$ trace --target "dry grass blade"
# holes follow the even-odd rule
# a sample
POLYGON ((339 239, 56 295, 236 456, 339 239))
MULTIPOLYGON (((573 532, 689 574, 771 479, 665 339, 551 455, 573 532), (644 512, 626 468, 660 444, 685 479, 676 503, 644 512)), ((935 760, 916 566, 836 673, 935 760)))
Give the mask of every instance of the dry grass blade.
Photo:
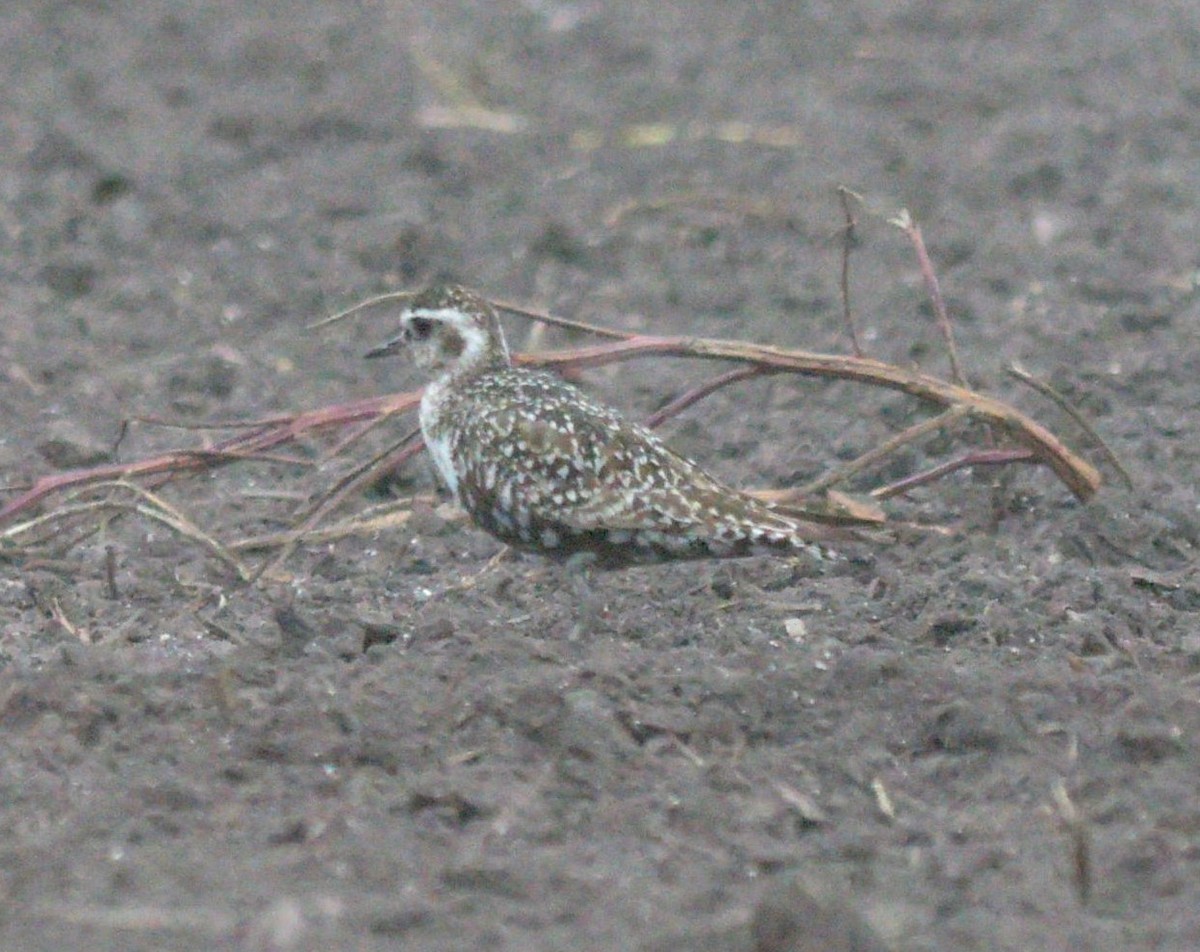
POLYGON ((752 143, 771 148, 794 149, 804 142, 804 133, 800 127, 785 124, 757 125, 735 120, 715 123, 693 122, 681 124, 670 122, 654 122, 636 123, 607 130, 580 128, 571 134, 570 141, 573 148, 582 151, 592 151, 605 146, 613 148, 660 148, 682 141, 694 142, 713 141, 735 144, 752 143))
POLYGON ((206 533, 189 520, 178 518, 166 511, 147 504, 136 504, 133 508, 139 514, 146 518, 157 521, 181 536, 200 544, 219 560, 229 566, 243 583, 253 579, 253 574, 242 562, 217 540, 206 533))
POLYGON ((526 117, 489 108, 476 97, 463 79, 431 54, 425 42, 414 42, 407 47, 413 62, 424 78, 449 105, 434 105, 420 110, 417 115, 418 123, 427 128, 472 128, 504 133, 516 133, 524 130, 529 124, 526 117))
POLYGON ((115 481, 110 484, 114 489, 129 491, 143 501, 135 504, 132 509, 145 518, 158 522, 182 537, 188 539, 206 549, 220 561, 229 566, 243 582, 249 581, 253 574, 238 558, 216 539, 201 529, 190 519, 177 509, 149 490, 128 481, 115 481))
POLYGON ((122 423, 122 434, 129 423, 137 423, 170 429, 203 431, 226 430, 249 430, 286 422, 291 417, 285 416, 249 421, 230 420, 202 421, 198 422, 175 420, 149 415, 129 417, 122 423))
MULTIPOLYGON (((372 512, 327 526, 304 529, 300 528, 250 537, 232 542, 227 546, 231 551, 242 552, 267 550, 300 544, 321 544, 336 541, 353 536, 364 536, 401 527, 411 520, 413 513, 411 506, 417 499, 406 499, 400 502, 393 502, 377 508, 372 512)), ((432 502, 433 496, 420 497, 423 501, 432 502)))
POLYGON ((385 303, 409 300, 414 296, 414 292, 403 291, 385 293, 360 301, 352 306, 306 326, 306 330, 310 331, 324 328, 369 308, 385 303))
POLYGON ((0 539, 15 543, 23 536, 53 525, 67 522, 75 516, 97 514, 112 508, 112 503, 102 500, 94 500, 89 502, 63 504, 46 513, 6 527, 0 533, 0 539))
POLYGON ((632 199, 620 202, 609 208, 603 215, 603 224, 610 229, 620 226, 627 217, 637 213, 658 212, 675 208, 698 209, 731 212, 744 219, 776 220, 786 218, 788 211, 777 202, 734 195, 720 195, 705 191, 680 191, 648 198, 632 199))
POLYGON ((897 815, 894 802, 881 777, 873 777, 870 782, 870 788, 874 796, 876 806, 882 816, 890 822, 894 822, 897 815))
POLYGON ((254 581, 278 571, 297 547, 327 514, 333 511, 349 494, 377 477, 379 473, 399 467, 423 448, 423 442, 416 439, 421 431, 415 430, 408 433, 401 439, 371 459, 356 467, 319 498, 316 503, 302 518, 295 531, 297 535, 293 541, 285 542, 276 557, 262 566, 254 575, 254 581))
POLYGON ((1053 804, 1060 821, 1070 837, 1072 872, 1072 881, 1081 906, 1086 906, 1091 898, 1093 876, 1092 872, 1091 837, 1086 821, 1072 800, 1064 782, 1060 779, 1055 782, 1051 791, 1053 804))
POLYGON ((71 621, 62 607, 60 601, 57 597, 52 597, 50 604, 50 617, 69 634, 84 644, 91 644, 93 640, 89 630, 85 627, 78 625, 71 621))
POLYGON ((830 490, 819 497, 805 492, 800 488, 781 489, 758 489, 744 490, 745 494, 769 503, 782 512, 812 521, 850 527, 882 527, 888 520, 882 508, 871 501, 830 490))
POLYGON ((242 581, 249 581, 252 576, 248 568, 222 544, 200 528, 180 511, 146 488, 124 480, 100 481, 88 487, 89 492, 112 490, 133 494, 139 501, 131 503, 118 501, 110 498, 67 504, 40 516, 6 528, 3 533, 3 538, 14 540, 19 536, 57 523, 61 524, 79 515, 112 513, 137 515, 160 524, 176 534, 198 544, 232 569, 242 581))

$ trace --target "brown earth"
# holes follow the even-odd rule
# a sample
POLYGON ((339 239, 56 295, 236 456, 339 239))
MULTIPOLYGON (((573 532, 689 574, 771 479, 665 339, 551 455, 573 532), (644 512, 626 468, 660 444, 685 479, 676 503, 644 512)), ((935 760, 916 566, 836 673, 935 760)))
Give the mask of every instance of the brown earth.
MULTIPOLYGON (((882 218, 904 205, 923 223, 975 382, 1087 446, 1060 414, 1003 372, 1017 361, 1068 395, 1094 422, 1134 476, 1081 506, 1043 469, 958 476, 890 505, 891 514, 956 530, 869 550, 829 567, 771 559, 648 568, 596 576, 584 594, 531 557, 488 564, 498 546, 437 510, 405 529, 300 550, 287 565, 292 582, 240 587, 208 552, 153 522, 129 518, 35 563, 11 553, 0 588, 0 949, 1105 950, 1200 948, 1200 582, 1191 572, 1198 536, 1200 15, 1194 2, 530 2, 27 0, 0 24, 0 353, 3 481, 14 489, 38 474, 108 457, 124 418, 252 419, 414 386, 406 368, 358 359, 390 330, 386 312, 314 333, 305 324, 374 292, 445 278, 612 326, 841 350, 837 183, 867 196, 852 299, 875 356, 946 373, 909 247, 882 218), (103 577, 107 546, 117 562, 115 600, 103 577)), ((890 394, 780 379, 719 393, 668 428, 671 443, 742 485, 793 486, 920 418, 924 411, 890 394)), ((263 463, 173 484, 169 500, 223 540, 273 527, 332 474, 263 463)), ((640 362, 589 374, 585 386, 635 414, 646 414, 712 369, 640 362)), ((124 460, 207 436, 135 425, 118 450, 124 460)), ((888 480, 962 449, 946 438, 874 477, 888 480)), ((430 487, 419 465, 393 491, 430 487)))

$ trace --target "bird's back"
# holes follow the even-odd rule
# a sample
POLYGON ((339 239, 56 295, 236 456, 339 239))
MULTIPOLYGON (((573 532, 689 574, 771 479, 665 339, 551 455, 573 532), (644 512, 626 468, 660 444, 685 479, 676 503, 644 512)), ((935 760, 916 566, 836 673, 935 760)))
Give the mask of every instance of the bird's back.
POLYGON ((657 436, 551 374, 506 366, 454 382, 429 395, 421 417, 427 443, 446 483, 480 526, 507 543, 561 558, 589 552, 603 566, 662 560, 747 555, 763 549, 804 551, 820 555, 821 527, 793 519, 707 475, 699 466, 670 450, 657 436))

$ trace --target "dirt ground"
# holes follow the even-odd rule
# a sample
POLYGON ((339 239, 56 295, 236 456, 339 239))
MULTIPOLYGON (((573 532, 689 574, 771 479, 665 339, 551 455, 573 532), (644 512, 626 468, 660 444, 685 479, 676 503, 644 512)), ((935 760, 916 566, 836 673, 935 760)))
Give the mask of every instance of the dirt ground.
MULTIPOLYGON (((922 221, 973 380, 1092 452, 1070 420, 1004 371, 1014 361, 1054 385, 1088 416, 1131 473, 1082 506, 1044 469, 962 474, 887 504, 890 515, 953 529, 854 551, 836 565, 774 559, 638 568, 572 584, 531 556, 490 562, 500 547, 441 509, 425 508, 407 528, 300 548, 281 579, 245 587, 208 550, 151 520, 131 517, 32 561, 6 545, 0 599, 0 948, 120 950, 1108 950, 1200 948, 1200 612, 1197 404, 1200 400, 1200 12, 1192 0, 1158 2, 594 2, 411 3, 406 0, 26 0, 0 22, 0 479, 11 494, 43 472, 203 443, 210 435, 133 423, 113 456, 123 419, 252 420, 416 386, 404 364, 359 359, 393 329, 387 309, 316 333, 305 325, 368 295, 445 279, 612 326, 846 351, 841 315, 838 183, 865 196, 851 297, 872 355, 948 373, 910 249, 885 217, 906 206, 922 221)), ((928 415, 901 396, 777 377, 717 394, 666 428, 670 443, 741 486, 795 486, 928 415)), ((172 484, 165 497, 222 541, 279 528, 349 464, 254 463, 172 484)), ((589 373, 583 385, 636 416, 653 411, 713 368, 641 361, 589 373)), ((858 491, 953 456, 967 445, 946 436, 865 477, 858 491)), ((418 464, 348 508, 432 487, 418 464)), ((514 318, 517 347, 579 343, 550 334, 538 341, 514 318)), ((410 427, 398 420, 355 451, 365 456, 410 427)), ((329 443, 287 449, 315 460, 329 443)))

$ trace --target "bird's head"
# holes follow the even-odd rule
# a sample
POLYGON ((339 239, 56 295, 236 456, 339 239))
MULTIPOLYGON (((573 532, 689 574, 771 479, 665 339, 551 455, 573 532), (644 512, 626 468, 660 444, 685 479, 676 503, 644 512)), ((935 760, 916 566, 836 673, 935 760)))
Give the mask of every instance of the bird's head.
POLYGON ((510 362, 509 353, 496 312, 490 303, 477 294, 457 286, 439 286, 422 291, 413 296, 401 314, 399 335, 364 355, 369 358, 383 357, 405 352, 420 369, 435 372, 449 371, 455 373, 478 370, 490 366, 507 366, 510 362))

